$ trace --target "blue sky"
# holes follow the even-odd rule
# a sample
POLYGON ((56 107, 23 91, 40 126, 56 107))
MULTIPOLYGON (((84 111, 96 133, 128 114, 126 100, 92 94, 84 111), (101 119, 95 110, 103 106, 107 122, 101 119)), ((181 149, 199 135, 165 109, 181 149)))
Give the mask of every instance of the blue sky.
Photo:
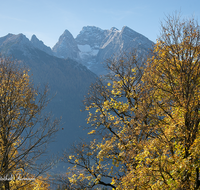
POLYGON ((83 26, 96 26, 105 29, 110 29, 111 27, 115 27, 121 30, 123 26, 127 26, 136 31, 144 35, 151 40, 155 42, 160 32, 160 24, 164 19, 166 15, 172 14, 176 11, 180 12, 183 18, 193 17, 196 19, 200 19, 200 0, 0 0, 0 21, 1 25, 0 30, 0 37, 7 35, 9 33, 16 34, 23 33, 30 39, 33 34, 34 34, 48 46, 53 47, 57 42, 59 37, 64 31, 66 29, 70 31, 75 38, 81 30, 83 26))

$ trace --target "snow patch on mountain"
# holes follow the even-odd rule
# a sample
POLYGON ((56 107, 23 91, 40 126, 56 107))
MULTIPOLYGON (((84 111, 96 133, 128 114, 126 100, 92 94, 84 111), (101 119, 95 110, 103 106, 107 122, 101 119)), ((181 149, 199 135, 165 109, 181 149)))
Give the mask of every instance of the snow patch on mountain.
POLYGON ((80 50, 79 54, 81 59, 83 59, 88 56, 96 56, 98 54, 99 50, 100 49, 95 49, 99 47, 97 46, 94 47, 96 48, 92 48, 90 45, 86 44, 84 45, 78 45, 79 50, 80 50))
POLYGON ((84 45, 78 45, 79 50, 82 52, 88 52, 92 51, 92 49, 90 45, 86 44, 84 45))

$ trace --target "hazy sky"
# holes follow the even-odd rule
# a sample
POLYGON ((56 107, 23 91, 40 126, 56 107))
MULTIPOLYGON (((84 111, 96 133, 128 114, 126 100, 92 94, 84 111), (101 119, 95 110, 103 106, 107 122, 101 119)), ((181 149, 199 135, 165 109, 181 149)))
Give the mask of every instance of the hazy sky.
POLYGON ((23 33, 30 39, 33 34, 34 34, 48 46, 53 47, 58 40, 59 36, 63 33, 65 29, 69 30, 75 38, 81 30, 83 26, 96 26, 105 29, 110 29, 111 27, 115 27, 121 30, 123 26, 127 26, 136 31, 144 35, 151 40, 155 42, 160 31, 160 22, 164 20, 165 16, 174 13, 175 11, 180 12, 183 18, 192 16, 196 19, 200 19, 200 0, 0 0, 0 37, 7 35, 9 33, 16 34, 23 33))

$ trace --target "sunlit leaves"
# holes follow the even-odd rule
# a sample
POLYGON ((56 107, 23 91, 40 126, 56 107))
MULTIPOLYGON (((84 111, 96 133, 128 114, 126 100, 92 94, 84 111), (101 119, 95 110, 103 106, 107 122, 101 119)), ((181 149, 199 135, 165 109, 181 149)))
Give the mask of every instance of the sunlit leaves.
MULTIPOLYGON (((58 121, 56 120, 50 124, 50 115, 42 115, 41 112, 48 103, 47 96, 47 89, 45 88, 39 94, 37 90, 34 86, 28 74, 28 70, 24 66, 18 62, 6 57, 0 56, 0 164, 0 176, 2 177, 21 174, 19 175, 28 176, 30 171, 35 170, 35 174, 40 174, 45 170, 44 168, 50 167, 45 164, 38 168, 37 167, 36 161, 44 151, 44 146, 53 136, 53 135, 57 130, 58 121)), ((27 184, 27 189, 48 189, 48 184, 44 182, 38 178, 35 183, 35 185, 30 185, 29 181, 11 180, 13 181, 3 180, 0 181, 0 189, 24 189, 27 184), (43 183, 44 188, 41 187, 43 183), (36 184, 38 188, 35 188, 36 184)), ((31 173, 30 176, 34 176, 31 173)))
POLYGON ((73 159, 70 163, 85 169, 81 172, 87 180, 87 176, 91 176, 90 183, 94 185, 99 184, 105 185, 103 179, 107 178, 107 185, 115 189, 199 189, 200 185, 198 169, 200 168, 200 115, 199 110, 200 90, 200 49, 199 42, 200 38, 199 27, 191 20, 181 22, 178 17, 169 17, 166 21, 166 26, 162 26, 162 35, 155 45, 152 57, 148 59, 144 68, 139 66, 137 57, 134 53, 129 56, 125 56, 118 60, 109 61, 107 66, 110 71, 110 74, 107 79, 110 82, 99 81, 91 87, 89 97, 85 100, 86 110, 90 111, 87 121, 93 129, 88 133, 96 135, 98 140, 91 141, 84 149, 77 148, 73 159), (75 161, 79 158, 79 162, 75 161))
MULTIPOLYGON (((167 27, 164 28, 164 34, 159 40, 155 46, 154 52, 154 56, 148 60, 148 65, 143 80, 148 84, 147 88, 151 89, 151 95, 150 96, 153 100, 153 105, 152 107, 158 115, 156 129, 158 138, 150 138, 151 143, 147 144, 147 151, 149 155, 144 154, 146 151, 143 152, 143 159, 140 163, 147 161, 152 165, 147 168, 151 176, 156 176, 152 187, 156 189, 162 187, 166 189, 186 188, 187 189, 198 189, 197 182, 195 185, 195 178, 199 174, 195 173, 197 165, 194 166, 195 160, 199 160, 199 153, 191 151, 193 148, 193 144, 199 137, 199 116, 195 110, 199 105, 200 92, 199 91, 199 85, 200 70, 199 55, 200 51, 199 46, 199 30, 193 21, 183 22, 176 20, 168 20, 167 27), (179 37, 174 31, 179 31, 179 37), (148 161, 152 158, 152 163, 148 161), (177 25, 173 25, 175 21, 177 25), (167 36, 166 34, 166 30, 168 30, 167 36)), ((152 121, 157 118, 153 115, 152 115, 152 121)), ((141 167, 140 170, 145 168, 141 167)))

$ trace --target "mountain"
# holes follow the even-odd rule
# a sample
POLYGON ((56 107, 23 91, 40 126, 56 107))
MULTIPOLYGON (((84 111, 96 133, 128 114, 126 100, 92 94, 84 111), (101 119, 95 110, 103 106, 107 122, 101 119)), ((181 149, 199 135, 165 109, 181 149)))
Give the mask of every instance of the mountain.
POLYGON ((109 30, 103 30, 97 27, 93 26, 87 26, 82 28, 82 29, 75 39, 73 37, 69 31, 65 33, 59 38, 59 42, 53 47, 53 51, 55 52, 57 56, 65 58, 69 57, 76 60, 80 62, 93 72, 99 75, 106 74, 106 71, 101 63, 110 58, 114 56, 120 56, 124 52, 129 52, 133 49, 137 49, 138 54, 143 56, 148 54, 150 49, 155 44, 144 36, 138 33, 125 25, 121 30, 116 29, 118 28, 113 27, 109 30))
MULTIPOLYGON (((80 112, 82 101, 87 93, 90 84, 96 80, 97 76, 81 64, 73 60, 69 59, 62 59, 51 55, 41 50, 42 45, 37 48, 34 41, 34 37, 32 37, 31 41, 22 34, 17 35, 9 34, 7 36, 0 38, 0 52, 5 55, 11 55, 14 59, 21 60, 30 70, 30 75, 33 74, 32 77, 35 85, 41 85, 41 87, 46 84, 48 84, 50 91, 49 98, 52 98, 45 112, 52 112, 53 116, 58 118, 62 117, 61 124, 61 129, 58 133, 54 143, 50 144, 49 151, 55 154, 59 151, 61 153, 64 149, 69 148, 72 143, 79 140, 80 137, 84 139, 87 135, 87 131, 78 126, 86 126, 86 121, 87 113, 83 112, 80 112)), ((37 38, 35 41, 38 42, 37 38)))
POLYGON ((39 49, 45 52, 50 55, 54 55, 54 54, 50 47, 48 47, 40 40, 34 35, 33 35, 31 39, 31 42, 35 48, 39 49))
POLYGON ((23 52, 23 54, 28 54, 29 51, 26 50, 28 50, 33 47, 32 46, 31 42, 27 39, 25 35, 21 34, 16 35, 10 34, 9 34, 4 37, 0 38, 0 52, 3 54, 11 54, 12 49, 18 49, 18 50, 23 52))
POLYGON ((76 40, 75 38, 77 44, 79 45, 83 45, 87 44, 94 48, 98 48, 102 46, 102 43, 104 39, 106 36, 106 31, 103 30, 97 27, 93 26, 86 26, 88 27, 83 27, 79 34, 77 35, 76 40))
POLYGON ((124 26, 121 31, 118 30, 112 27, 110 31, 107 31, 108 33, 100 50, 97 56, 97 61, 100 62, 101 62, 111 57, 115 54, 115 55, 119 55, 123 52, 129 52, 134 48, 138 50, 136 51, 140 54, 145 54, 146 56, 149 52, 149 49, 152 47, 153 43, 149 39, 142 35, 138 33, 126 26, 124 26))
POLYGON ((52 49, 56 56, 60 57, 61 58, 70 58, 75 60, 79 60, 80 59, 79 54, 79 50, 75 41, 75 40, 72 35, 68 30, 65 30, 63 34, 60 36, 59 40, 53 48, 54 49, 52 49))

